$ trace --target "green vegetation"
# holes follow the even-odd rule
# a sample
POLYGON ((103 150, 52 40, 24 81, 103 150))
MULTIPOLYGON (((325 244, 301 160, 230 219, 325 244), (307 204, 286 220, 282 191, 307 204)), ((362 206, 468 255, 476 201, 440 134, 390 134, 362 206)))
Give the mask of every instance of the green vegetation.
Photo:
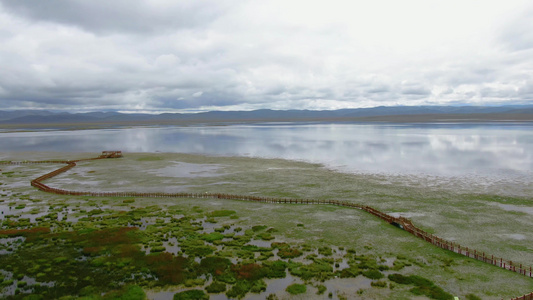
POLYGON ((207 215, 210 217, 225 217, 230 216, 236 213, 235 211, 231 210, 216 210, 218 211, 214 211, 207 215))
POLYGON ((173 298, 175 300, 209 300, 209 297, 204 291, 200 290, 187 290, 189 291, 179 292, 181 293, 176 293, 173 298))
POLYGON ((204 289, 209 293, 213 293, 216 294, 221 293, 226 291, 226 284, 222 282, 218 282, 214 281, 208 286, 204 289))
POLYGON ((318 250, 318 253, 325 256, 330 256, 332 255, 332 251, 331 247, 327 247, 328 246, 324 247, 320 247, 318 250))
POLYGON ((382 280, 378 281, 375 281, 371 282, 371 286, 376 287, 383 288, 387 287, 387 282, 385 281, 381 281, 382 280))
MULTIPOLYGON (((134 285, 132 286, 126 286, 121 289, 120 290, 109 293, 104 296, 104 300, 144 300, 146 299, 146 295, 142 288, 138 286, 134 285)), ((94 295, 89 298, 96 299, 98 298, 94 295)), ((95 295, 97 291, 92 290, 91 293, 95 293, 95 295)))
POLYGON ((266 229, 269 226, 261 225, 256 225, 252 227, 252 230, 255 232, 261 231, 266 229))
POLYGON ((323 285, 318 285, 317 288, 318 289, 317 294, 320 295, 324 294, 327 291, 327 287, 323 285))
MULTIPOLYGON (((245 245, 254 232, 266 233, 267 225, 253 226, 245 230, 246 235, 224 234, 217 231, 208 234, 202 233, 202 217, 217 215, 221 211, 201 212, 195 208, 183 218, 173 218, 174 211, 161 212, 155 205, 126 211, 94 209, 84 212, 87 216, 72 224, 66 221, 58 221, 55 212, 39 218, 40 226, 33 226, 29 220, 21 218, 3 222, 0 236, 25 238, 15 252, 0 256, 0 263, 5 271, 18 275, 17 282, 2 280, 4 286, 15 284, 20 288, 25 288, 29 285, 21 279, 25 276, 36 278, 39 284, 14 296, 40 295, 46 298, 59 298, 71 295, 83 295, 98 298, 100 293, 104 292, 115 300, 135 294, 143 297, 139 290, 156 286, 181 285, 185 287, 202 287, 209 293, 224 293, 231 298, 243 298, 249 293, 261 293, 267 289, 264 279, 285 278, 287 272, 304 280, 326 281, 340 275, 346 270, 334 271, 335 259, 329 257, 335 252, 329 247, 315 248, 308 245, 294 245, 284 242, 274 242, 271 247, 260 247, 253 245, 245 245), (165 244, 170 234, 174 238, 186 257, 169 253, 165 244), (282 260, 302 256, 307 253, 307 263, 286 261, 282 260), (136 226, 143 225, 142 219, 149 219, 154 221, 143 230, 136 226), (314 251, 327 252, 328 258, 317 258, 314 251), (209 276, 215 280, 207 286, 201 276, 209 276), (236 257, 240 260, 235 264, 227 257, 236 257), (56 282, 53 286, 43 285, 48 281, 56 282), (124 282, 128 288, 117 290, 124 282), (222 250, 216 251, 215 244, 221 246, 222 250), (23 229, 18 229, 22 224, 30 227, 23 229), (48 226, 54 223, 53 232, 48 226), (149 255, 142 248, 149 248, 149 255), (277 249, 277 255, 272 254, 277 249)), ((353 268, 362 269, 368 278, 382 278, 376 258, 351 254, 353 268)), ((204 297, 200 290, 176 293, 177 299, 197 299, 192 297, 204 297)), ((287 289, 292 293, 298 293, 306 285, 294 285, 287 289)), ((220 228, 225 231, 238 227, 222 224, 220 228)), ((319 285, 319 293, 325 293, 325 286, 319 285)))
POLYGON ((149 161, 147 162, 154 161, 160 161, 164 159, 161 157, 150 155, 152 156, 146 156, 137 158, 137 161, 149 161))
MULTIPOLYGON (((452 293, 466 299, 497 299, 515 296, 518 289, 527 291, 531 285, 528 279, 436 248, 363 212, 339 207, 312 205, 277 205, 216 199, 193 199, 107 198, 49 195, 19 184, 22 177, 32 178, 34 172, 44 173, 45 167, 36 165, 26 173, 24 167, 18 167, 15 177, 2 176, 2 204, 12 208, 0 220, 0 292, 0 296, 9 299, 75 299, 145 299, 145 291, 172 289, 183 297, 201 297, 223 293, 232 298, 247 298, 253 293, 263 293, 271 279, 285 278, 288 274, 304 282, 303 287, 314 286, 317 294, 327 294, 327 286, 365 275, 365 285, 352 290, 330 290, 340 298, 356 294, 362 298, 390 298, 391 293, 404 300, 418 295, 435 299, 450 299, 452 293), (385 270, 392 270, 397 273, 384 277, 385 270), (200 292, 183 293, 192 288, 200 292)), ((456 228, 461 228, 461 210, 468 208, 468 201, 476 202, 476 211, 483 211, 483 201, 520 206, 528 205, 527 199, 508 197, 486 197, 482 195, 459 195, 463 202, 450 202, 453 197, 442 193, 429 197, 422 191, 390 184, 385 187, 367 179, 329 172, 312 165, 274 160, 261 161, 233 158, 209 158, 184 155, 180 157, 191 163, 226 164, 227 175, 214 177, 192 177, 179 182, 194 192, 252 193, 260 195, 274 195, 281 190, 288 190, 297 197, 371 202, 383 211, 393 211, 405 204, 405 210, 417 211, 428 215, 413 218, 417 224, 440 235, 443 231, 432 224, 441 220, 433 214, 433 208, 445 207, 454 212, 442 217, 456 228)), ((139 156, 117 160, 116 170, 130 186, 121 186, 125 190, 155 189, 164 178, 145 176, 147 171, 164 168, 170 155, 158 154, 159 159, 138 160, 139 156), (138 175, 131 171, 137 160, 143 169, 138 175)), ((100 180, 103 191, 114 190, 116 185, 106 168, 110 162, 93 161, 90 170, 68 175, 73 180, 64 187, 83 190, 85 180, 100 180)), ((526 255, 527 245, 496 245, 496 251, 515 250, 526 255)), ((284 299, 291 293, 285 285, 275 292, 284 299)), ((492 215, 483 215, 486 226, 492 226, 492 215)), ((501 232, 515 232, 505 223, 501 232)), ((264 298, 275 299, 275 294, 264 294, 264 298)))
POLYGON ((209 242, 212 242, 224 239, 225 236, 223 234, 216 232, 214 232, 203 236, 202 239, 209 242))
POLYGON ((481 298, 473 294, 468 294, 464 297, 468 300, 482 300, 481 298))
POLYGON ((391 274, 387 277, 392 281, 400 284, 409 285, 414 285, 416 286, 409 291, 415 295, 421 295, 426 296, 432 299, 442 300, 446 300, 453 299, 453 296, 451 294, 447 293, 441 288, 437 286, 429 280, 422 277, 416 275, 406 276, 399 274, 391 274))
POLYGON ((266 283, 262 280, 238 280, 226 294, 230 298, 236 298, 240 299, 244 297, 248 292, 254 293, 258 293, 262 292, 266 290, 266 283))
POLYGON ((363 275, 368 278, 371 279, 380 279, 384 277, 384 275, 380 272, 378 270, 370 269, 372 270, 363 271, 362 274, 363 275))
POLYGON ((286 289, 287 292, 293 295, 301 294, 306 293, 307 289, 305 284, 291 284, 293 285, 289 285, 286 289))

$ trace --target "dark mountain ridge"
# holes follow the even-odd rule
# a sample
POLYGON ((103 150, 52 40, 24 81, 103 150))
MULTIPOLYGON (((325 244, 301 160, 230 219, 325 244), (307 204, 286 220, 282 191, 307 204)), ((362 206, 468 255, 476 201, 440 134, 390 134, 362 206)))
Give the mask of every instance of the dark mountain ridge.
POLYGON ((493 106, 489 107, 483 106, 404 106, 363 108, 355 109, 325 110, 318 111, 310 110, 275 110, 265 109, 249 111, 215 111, 185 114, 180 113, 144 114, 140 113, 128 114, 113 112, 103 112, 73 113, 25 110, 13 111, 0 111, 0 124, 10 125, 23 124, 61 124, 68 123, 72 124, 87 123, 117 123, 126 122, 130 123, 185 122, 196 122, 263 121, 304 121, 320 120, 365 121, 386 121, 387 118, 396 119, 395 116, 404 116, 400 119, 409 120, 408 116, 413 116, 413 120, 421 119, 420 116, 426 116, 426 120, 434 117, 443 118, 447 115, 453 115, 455 119, 467 118, 467 115, 481 117, 481 119, 489 119, 495 117, 506 120, 514 116, 519 116, 519 120, 533 121, 533 105, 525 105, 521 106, 493 106))

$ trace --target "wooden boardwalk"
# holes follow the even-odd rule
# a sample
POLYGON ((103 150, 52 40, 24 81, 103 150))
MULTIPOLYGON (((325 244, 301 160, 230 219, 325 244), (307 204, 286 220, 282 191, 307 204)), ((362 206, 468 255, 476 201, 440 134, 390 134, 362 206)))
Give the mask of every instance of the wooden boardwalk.
MULTIPOLYGON (((331 200, 302 199, 290 198, 282 198, 216 193, 153 193, 131 192, 109 192, 75 191, 53 188, 42 182, 67 171, 75 167, 77 162, 122 157, 121 151, 104 151, 101 155, 95 158, 91 158, 78 160, 56 161, 51 160, 39 161, 1 162, 0 164, 65 164, 67 165, 32 180, 31 185, 45 192, 63 195, 105 197, 133 197, 156 198, 209 198, 257 202, 263 203, 280 204, 331 205, 363 210, 426 241, 440 248, 450 251, 529 277, 533 277, 533 267, 511 261, 474 249, 462 246, 457 243, 445 240, 427 232, 415 226, 409 219, 402 217, 395 217, 368 206, 345 201, 331 200)), ((513 299, 511 300, 533 300, 533 292, 513 299)))

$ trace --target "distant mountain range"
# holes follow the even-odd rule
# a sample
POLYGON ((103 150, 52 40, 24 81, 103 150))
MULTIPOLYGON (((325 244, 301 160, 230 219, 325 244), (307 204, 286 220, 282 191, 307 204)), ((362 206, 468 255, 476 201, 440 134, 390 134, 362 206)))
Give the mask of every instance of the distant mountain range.
POLYGON ((243 122, 263 122, 274 121, 278 122, 301 121, 343 121, 366 122, 430 122, 463 121, 533 121, 533 105, 525 105, 523 106, 501 106, 493 107, 471 106, 405 106, 331 110, 314 111, 310 110, 272 110, 266 109, 250 111, 217 111, 189 114, 174 113, 152 114, 126 114, 115 112, 65 113, 32 110, 0 111, 0 125, 6 126, 48 124, 119 124, 138 125, 149 124, 243 122))

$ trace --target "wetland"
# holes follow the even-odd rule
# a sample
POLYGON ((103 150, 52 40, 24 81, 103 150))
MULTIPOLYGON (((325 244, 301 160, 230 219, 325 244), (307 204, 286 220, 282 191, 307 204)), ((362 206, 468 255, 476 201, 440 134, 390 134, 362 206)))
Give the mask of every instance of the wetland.
MULTIPOLYGON (((65 196, 44 193, 29 186, 30 180, 58 168, 55 164, 39 165, 0 165, 0 293, 5 299, 209 299, 450 299, 453 295, 465 299, 497 299, 514 297, 533 291, 533 279, 440 249, 360 210, 318 205, 280 205, 216 199, 120 198, 65 196)), ((531 182, 530 134, 520 126, 514 129, 491 128, 496 131, 507 130, 502 139, 485 138, 482 129, 478 139, 466 138, 463 129, 438 128, 448 141, 461 140, 467 144, 432 142, 447 151, 483 152, 491 158, 502 152, 522 153, 522 165, 509 159, 487 165, 480 162, 475 172, 485 173, 474 178, 470 172, 457 172, 460 161, 445 170, 425 175, 423 154, 420 166, 413 170, 406 167, 387 173, 364 168, 354 171, 352 165, 319 160, 334 158, 323 153, 338 153, 339 141, 329 142, 320 137, 325 152, 310 153, 321 146, 312 143, 293 150, 292 140, 299 136, 310 141, 310 132, 291 135, 268 133, 278 145, 276 155, 257 154, 250 145, 234 153, 241 145, 239 141, 210 143, 213 132, 228 131, 228 128, 204 128, 208 135, 198 143, 176 140, 173 151, 145 140, 138 144, 164 149, 139 149, 145 153, 137 153, 123 140, 96 145, 95 152, 87 153, 77 149, 38 151, 33 147, 10 149, 4 144, 0 160, 81 159, 95 156, 100 150, 127 150, 124 158, 81 162, 73 169, 47 181, 50 186, 70 190, 164 192, 221 193, 350 201, 370 205, 384 212, 408 217, 418 226, 443 238, 528 265, 533 261, 531 182), (195 145, 197 151, 176 147, 195 145)), ((405 142, 394 142, 388 149, 374 154, 383 156, 405 142)), ((73 133, 51 132, 49 136, 74 138, 73 133)), ((92 151, 91 146, 66 142, 65 147, 86 147, 84 151, 92 151)), ((355 147, 344 151, 354 157, 362 155, 355 147)), ((178 129, 199 135, 203 128, 178 129)), ((2 133, 17 138, 27 133, 2 133)), ((325 128, 306 128, 315 133, 325 128)), ((38 138, 34 145, 47 144, 38 138)))

